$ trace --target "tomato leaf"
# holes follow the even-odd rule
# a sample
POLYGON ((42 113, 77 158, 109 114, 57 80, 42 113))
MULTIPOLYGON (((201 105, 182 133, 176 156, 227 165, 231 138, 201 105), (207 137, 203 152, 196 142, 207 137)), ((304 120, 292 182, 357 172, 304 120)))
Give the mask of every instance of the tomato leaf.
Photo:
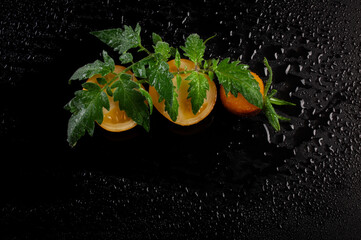
POLYGON ((170 48, 168 43, 160 41, 158 41, 156 45, 154 47, 155 53, 159 55, 162 60, 167 61, 170 57, 171 56, 170 52, 170 48))
POLYGON ((175 58, 175 65, 179 71, 179 68, 181 63, 181 59, 180 54, 178 50, 179 49, 176 49, 175 58))
POLYGON ((130 53, 126 52, 122 54, 119 58, 119 59, 123 65, 124 64, 129 63, 133 61, 133 55, 130 53))
POLYGON ((139 86, 138 90, 139 90, 140 93, 144 96, 147 101, 149 106, 149 111, 151 115, 153 111, 153 102, 151 97, 148 91, 144 90, 143 88, 139 86))
POLYGON ((173 121, 176 121, 178 116, 178 112, 179 104, 177 99, 178 97, 178 95, 176 91, 173 91, 173 97, 172 106, 169 102, 165 101, 165 110, 173 121))
POLYGON ((114 71, 115 67, 115 64, 113 59, 108 55, 106 51, 103 51, 103 56, 104 62, 97 60, 95 62, 87 64, 80 68, 76 70, 76 71, 71 77, 69 80, 69 84, 73 80, 82 80, 87 79, 95 75, 95 74, 99 74, 102 76, 104 76, 114 71))
POLYGON ((181 85, 182 81, 182 79, 180 75, 181 74, 177 74, 176 76, 176 80, 177 86, 176 84, 177 89, 179 89, 181 85))
POLYGON ((271 103, 272 104, 277 105, 281 105, 281 106, 283 105, 296 106, 296 104, 280 99, 272 97, 270 97, 268 96, 271 103))
POLYGON ((74 147, 79 139, 84 135, 86 131, 92 136, 95 128, 94 120, 101 124, 103 120, 103 107, 109 110, 109 101, 106 93, 102 91, 100 87, 94 83, 88 82, 81 85, 87 90, 80 90, 75 92, 75 96, 64 108, 72 113, 68 123, 67 140, 70 146, 74 147))
POLYGON ((146 71, 145 64, 140 62, 135 63, 132 67, 132 70, 134 74, 136 77, 145 78, 147 77, 146 71))
POLYGON ((111 47, 120 54, 122 54, 130 49, 135 48, 141 45, 140 31, 142 31, 138 23, 135 28, 135 29, 129 26, 124 26, 124 29, 118 28, 96 31, 90 33, 99 39, 103 42, 111 47))
POLYGON ((152 40, 155 45, 159 42, 163 40, 162 39, 158 34, 154 33, 152 33, 152 40))
POLYGON ((131 80, 131 76, 127 74, 121 74, 120 79, 115 81, 111 86, 114 90, 113 94, 114 102, 119 101, 119 109, 124 110, 129 117, 138 124, 143 126, 146 131, 149 131, 150 125, 150 119, 148 106, 145 102, 148 98, 144 96, 140 89, 140 85, 135 82, 131 80))
POLYGON ((229 62, 230 58, 226 58, 220 62, 217 66, 213 66, 216 75, 220 84, 224 87, 226 94, 230 92, 235 96, 237 96, 239 92, 246 98, 248 102, 262 109, 263 105, 263 97, 260 92, 260 88, 258 83, 251 74, 249 70, 247 65, 239 64, 239 61, 229 62))
POLYGON ((197 65, 200 64, 203 59, 204 54, 205 50, 205 45, 203 41, 198 34, 190 34, 186 40, 185 45, 180 48, 185 52, 184 55, 186 56, 197 65))
POLYGON ((271 102, 270 101, 268 97, 265 97, 264 102, 265 100, 264 109, 264 113, 272 127, 277 131, 281 130, 280 129, 280 125, 278 116, 273 107, 271 102))
POLYGON ((172 106, 173 102, 173 93, 174 91, 172 79, 174 75, 169 72, 169 66, 165 61, 159 60, 161 61, 155 61, 149 62, 149 68, 147 69, 149 73, 147 73, 148 76, 150 81, 150 85, 154 87, 160 96, 160 101, 164 99, 169 106, 172 106))
POLYGON ((209 85, 208 80, 205 76, 204 74, 194 71, 184 80, 189 80, 188 97, 189 98, 191 98, 192 110, 193 114, 197 114, 197 113, 203 104, 204 100, 207 96, 207 92, 209 89, 209 85))

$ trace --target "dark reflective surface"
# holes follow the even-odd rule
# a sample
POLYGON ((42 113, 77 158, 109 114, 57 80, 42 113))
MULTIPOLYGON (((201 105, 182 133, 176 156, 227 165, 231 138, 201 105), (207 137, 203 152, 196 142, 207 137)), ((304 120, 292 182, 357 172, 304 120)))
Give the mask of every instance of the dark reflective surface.
POLYGON ((3 92, 0 96, 0 130, 2 151, 0 224, 4 227, 0 239, 26 238, 37 239, 171 239, 356 239, 361 235, 360 220, 360 99, 360 5, 356 0, 343 3, 332 1, 246 1, 229 1, 225 2, 207 1, 177 4, 165 1, 143 2, 101 1, 97 3, 79 2, 45 2, 40 5, 32 2, 10 1, 0 3, 1 14, 0 85, 3 92), (138 21, 142 27, 142 43, 151 49, 151 33, 156 32, 172 45, 179 47, 190 33, 198 33, 204 39, 217 34, 207 45, 207 57, 239 59, 266 80, 262 57, 267 57, 274 71, 274 86, 278 91, 278 97, 296 103, 297 107, 276 107, 279 113, 291 118, 291 123, 282 123, 282 130, 276 134, 261 115, 253 118, 239 118, 228 113, 218 100, 214 110, 204 121, 193 127, 183 128, 173 125, 155 110, 151 119, 151 130, 148 134, 139 126, 128 132, 117 134, 106 132, 96 125, 94 137, 84 136, 73 150, 66 143, 67 122, 70 116, 63 108, 81 84, 68 85, 67 81, 76 68, 100 58, 101 51, 105 49, 117 60, 117 55, 87 32, 126 25, 134 26, 138 21))

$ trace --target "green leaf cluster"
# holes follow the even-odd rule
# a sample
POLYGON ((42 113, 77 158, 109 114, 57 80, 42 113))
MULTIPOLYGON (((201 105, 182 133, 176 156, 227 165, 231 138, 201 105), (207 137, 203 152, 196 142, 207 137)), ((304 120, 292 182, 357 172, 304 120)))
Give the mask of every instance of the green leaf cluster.
POLYGON ((197 65, 201 63, 203 60, 204 53, 206 48, 205 44, 198 34, 192 34, 186 39, 185 46, 182 46, 181 49, 185 52, 184 55, 186 56, 197 65))
POLYGON ((68 125, 68 141, 71 146, 75 146, 78 140, 87 132, 92 136, 94 131, 94 125, 95 121, 101 124, 103 120, 103 107, 109 111, 109 101, 107 95, 96 83, 87 82, 81 85, 87 91, 81 90, 75 92, 75 96, 65 107, 65 109, 70 111, 72 115, 69 120, 68 125))
POLYGON ((99 74, 102 76, 104 76, 114 71, 115 65, 114 60, 110 57, 106 51, 103 51, 103 60, 105 61, 96 60, 95 62, 87 64, 80 68, 76 70, 74 74, 70 77, 69 83, 73 80, 82 80, 87 79, 95 75, 95 74, 99 74))
POLYGON ((186 38, 184 46, 180 47, 182 54, 166 42, 156 33, 152 33, 153 51, 150 51, 142 45, 140 34, 141 28, 138 23, 134 28, 128 26, 92 32, 90 33, 106 44, 119 54, 119 61, 123 64, 130 64, 121 72, 115 72, 115 62, 104 50, 102 54, 103 59, 89 63, 78 69, 69 79, 69 83, 75 80, 85 80, 99 74, 97 80, 98 84, 89 82, 81 84, 84 90, 76 91, 73 99, 64 107, 72 113, 68 123, 68 143, 73 147, 86 132, 93 136, 95 122, 102 123, 103 119, 103 109, 109 110, 109 97, 119 104, 119 109, 125 111, 125 113, 148 132, 150 128, 150 118, 153 108, 153 102, 148 92, 140 85, 144 83, 155 88, 160 97, 158 102, 165 101, 165 109, 173 121, 177 120, 179 107, 177 90, 182 82, 181 74, 188 74, 185 80, 189 82, 188 97, 191 102, 193 114, 197 114, 206 99, 209 88, 209 81, 207 76, 212 80, 217 79, 226 91, 236 96, 240 93, 252 104, 264 110, 265 115, 276 130, 280 129, 278 120, 288 120, 278 115, 272 105, 293 105, 293 104, 273 97, 277 90, 273 90, 268 94, 272 80, 272 71, 266 59, 265 64, 271 74, 265 88, 265 97, 262 97, 258 83, 253 77, 247 65, 242 64, 238 61, 231 61, 230 58, 205 60, 204 57, 207 41, 215 36, 203 41, 198 34, 191 34, 186 38), (195 64, 194 69, 180 69, 182 55, 188 58, 195 64), (139 52, 145 52, 147 56, 135 62, 132 50, 139 52), (167 61, 174 56, 177 72, 171 72, 167 61), (133 77, 125 72, 131 70, 138 81, 134 81, 133 77), (174 86, 172 78, 176 78, 177 85, 174 86), (107 77, 108 74, 112 74, 113 78, 107 77))
POLYGON ((280 126, 279 120, 290 121, 290 119, 284 117, 277 114, 272 104, 277 105, 286 105, 295 106, 295 104, 290 102, 279 99, 273 97, 277 92, 277 90, 273 89, 269 94, 269 90, 272 83, 273 73, 273 72, 266 58, 264 58, 264 63, 267 68, 269 74, 269 78, 266 84, 264 92, 264 113, 268 120, 270 124, 276 131, 280 131, 281 127, 280 126))
POLYGON ((263 105, 263 97, 260 92, 260 88, 258 83, 251 74, 249 70, 247 65, 240 64, 239 61, 230 62, 230 58, 226 58, 220 62, 217 66, 213 67, 216 75, 220 84, 222 84, 227 95, 230 91, 236 98, 239 92, 246 98, 248 102, 262 109, 263 105))

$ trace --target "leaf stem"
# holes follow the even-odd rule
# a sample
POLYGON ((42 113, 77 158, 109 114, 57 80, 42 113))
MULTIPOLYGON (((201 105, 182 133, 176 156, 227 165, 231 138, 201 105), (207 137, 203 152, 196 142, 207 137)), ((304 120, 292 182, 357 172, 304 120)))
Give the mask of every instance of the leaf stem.
POLYGON ((205 45, 208 41, 217 36, 217 34, 214 35, 208 38, 204 41, 204 43, 205 45))
POLYGON ((118 73, 112 73, 116 75, 115 76, 103 86, 102 91, 108 87, 110 85, 117 79, 121 76, 120 75, 125 73, 131 69, 132 69, 133 66, 138 63, 142 61, 148 60, 149 59, 155 56, 154 55, 154 54, 149 52, 149 55, 140 60, 136 62, 134 62, 129 66, 120 72, 118 73))
POLYGON ((197 71, 195 72, 200 72, 206 74, 207 74, 207 72, 213 71, 211 70, 202 69, 196 68, 198 69, 190 70, 179 71, 169 72, 173 74, 173 75, 182 74, 187 74, 197 71))
POLYGON ((141 44, 139 44, 140 49, 138 50, 140 51, 144 51, 150 55, 152 55, 152 53, 141 44))

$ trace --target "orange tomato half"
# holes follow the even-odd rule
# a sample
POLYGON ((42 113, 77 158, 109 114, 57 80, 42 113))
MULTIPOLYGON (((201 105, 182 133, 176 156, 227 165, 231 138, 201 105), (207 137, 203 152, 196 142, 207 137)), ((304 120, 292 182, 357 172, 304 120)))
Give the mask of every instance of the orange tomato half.
MULTIPOLYGON (((241 93, 238 93, 237 97, 235 97, 230 91, 226 96, 225 90, 223 86, 221 86, 220 89, 220 97, 223 105, 227 110, 236 115, 243 116, 253 116, 257 114, 261 111, 261 109, 248 102, 241 93)), ((251 73, 260 86, 260 91, 263 97, 264 97, 264 86, 263 82, 259 77, 258 75, 252 72, 251 73)))
MULTIPOLYGON (((113 97, 108 96, 110 107, 109 111, 103 107, 103 122, 99 126, 108 131, 113 132, 120 132, 128 130, 138 125, 132 119, 128 117, 124 110, 120 110, 118 102, 114 102, 113 97)), ((89 82, 97 83, 99 85, 96 79, 102 77, 98 74, 86 80, 89 82)), ((119 73, 125 69, 123 66, 115 65, 115 73, 119 73)), ((114 78, 115 75, 110 73, 103 77, 108 81, 114 78)), ((134 81, 136 81, 136 79, 131 71, 127 71, 126 73, 131 74, 134 81)))
MULTIPOLYGON (((191 100, 188 96, 188 91, 189 85, 188 80, 184 80, 191 74, 189 73, 185 74, 180 74, 182 79, 180 87, 176 89, 178 96, 179 109, 178 110, 178 117, 176 121, 173 121, 165 110, 165 101, 159 102, 159 95, 153 86, 149 86, 149 93, 153 101, 154 107, 164 116, 169 120, 179 125, 186 126, 192 125, 197 123, 207 117, 214 107, 217 97, 217 89, 215 83, 206 76, 208 80, 209 85, 209 89, 207 92, 207 96, 204 102, 199 111, 195 114, 193 114, 192 109, 191 100)), ((183 71, 195 69, 195 65, 192 61, 185 59, 181 59, 181 63, 178 71, 183 71)), ((168 62, 170 72, 178 72, 177 68, 175 64, 175 59, 168 62)), ((175 76, 172 80, 174 86, 177 86, 177 81, 175 76)))

